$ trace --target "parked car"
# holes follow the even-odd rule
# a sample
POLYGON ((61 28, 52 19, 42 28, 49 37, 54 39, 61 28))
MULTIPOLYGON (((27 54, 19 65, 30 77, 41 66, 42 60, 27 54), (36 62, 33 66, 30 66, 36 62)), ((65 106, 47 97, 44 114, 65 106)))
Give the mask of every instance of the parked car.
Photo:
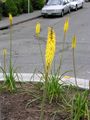
POLYGON ((90 0, 85 0, 85 2, 90 2, 90 0))
POLYGON ((71 9, 76 10, 79 8, 83 8, 84 0, 70 0, 71 9))
POLYGON ((59 15, 63 16, 65 13, 69 12, 70 14, 70 4, 69 0, 49 0, 46 5, 42 8, 41 13, 43 16, 57 15, 59 15))

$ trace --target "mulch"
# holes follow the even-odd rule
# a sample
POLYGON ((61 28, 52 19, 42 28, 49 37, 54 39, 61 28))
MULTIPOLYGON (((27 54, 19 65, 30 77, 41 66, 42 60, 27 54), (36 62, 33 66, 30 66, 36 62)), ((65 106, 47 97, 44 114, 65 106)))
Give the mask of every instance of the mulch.
MULTIPOLYGON (((1 118, 0 120, 39 120, 40 116, 41 104, 41 100, 39 99, 40 100, 35 100, 37 97, 35 99, 34 93, 37 92, 36 96, 37 95, 38 97, 39 92, 38 93, 38 89, 37 87, 36 91, 31 83, 27 84, 24 84, 24 89, 19 89, 17 92, 11 93, 8 91, 2 91, 0 94, 0 107, 1 113, 0 111, 1 118), (33 101, 31 104, 30 102, 33 100, 33 101)), ((57 103, 49 104, 48 102, 45 106, 45 113, 44 117, 45 116, 44 120, 67 120, 65 119, 69 120, 69 113, 65 112, 58 112, 55 114, 54 114, 57 109, 58 111, 58 107, 57 103)), ((40 93, 41 95, 40 96, 42 97, 42 94, 40 93)))

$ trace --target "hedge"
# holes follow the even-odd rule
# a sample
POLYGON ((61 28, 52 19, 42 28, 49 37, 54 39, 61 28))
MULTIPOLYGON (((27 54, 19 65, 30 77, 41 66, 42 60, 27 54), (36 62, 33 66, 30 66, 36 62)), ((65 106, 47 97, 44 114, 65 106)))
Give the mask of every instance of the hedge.
POLYGON ((2 3, 0 1, 0 21, 2 17, 2 3))
POLYGON ((30 0, 32 1, 32 5, 35 11, 36 10, 40 10, 44 5, 44 0, 30 0))
MULTIPOLYGON (((4 16, 8 16, 9 12, 10 13, 14 16, 15 16, 19 14, 26 13, 28 12, 28 0, 6 0, 6 2, 2 3, 0 0, 0 19, 2 15, 4 16)), ((32 12, 34 10, 40 10, 44 5, 44 0, 30 0, 30 12, 32 12)))

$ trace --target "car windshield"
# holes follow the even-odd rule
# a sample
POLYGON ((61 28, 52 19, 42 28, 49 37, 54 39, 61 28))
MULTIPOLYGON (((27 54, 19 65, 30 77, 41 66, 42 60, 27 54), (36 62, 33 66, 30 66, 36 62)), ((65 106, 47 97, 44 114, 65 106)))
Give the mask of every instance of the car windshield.
POLYGON ((48 5, 60 5, 62 3, 61 0, 49 0, 47 4, 48 5))

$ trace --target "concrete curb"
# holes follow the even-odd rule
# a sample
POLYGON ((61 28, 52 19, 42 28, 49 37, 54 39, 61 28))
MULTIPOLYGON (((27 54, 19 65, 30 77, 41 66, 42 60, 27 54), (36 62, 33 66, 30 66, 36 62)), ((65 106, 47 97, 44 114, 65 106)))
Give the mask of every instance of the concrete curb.
MULTIPOLYGON (((13 23, 13 27, 14 25, 17 25, 21 23, 23 23, 29 21, 29 20, 33 20, 38 18, 41 17, 40 10, 37 15, 32 15, 30 16, 30 14, 28 15, 28 14, 25 14, 23 16, 25 15, 25 17, 22 17, 22 15, 21 16, 22 18, 20 18, 20 16, 17 16, 13 18, 17 19, 17 21, 15 19, 13 23), (30 16, 30 17, 27 17, 27 16, 30 16), (18 20, 20 18, 20 20, 18 20)), ((10 27, 8 20, 5 21, 3 22, 3 21, 1 21, 2 23, 0 27, 0 30, 7 29, 10 27)), ((33 13, 30 13, 33 14, 33 13)))
MULTIPOLYGON (((19 82, 17 81, 22 82, 31 82, 29 81, 37 82, 41 82, 39 81, 43 82, 43 79, 42 74, 38 74, 37 72, 37 74, 29 73, 18 73, 19 81, 18 79, 15 81, 19 82)), ((83 79, 77 78, 77 84, 79 88, 86 89, 90 89, 90 81, 86 79, 83 79)), ((58 81, 61 83, 65 85, 71 85, 76 86, 75 82, 75 78, 70 76, 65 76, 61 79, 63 80, 58 81)), ((3 75, 4 74, 0 73, 0 81, 3 81, 4 79, 3 75)), ((16 77, 16 74, 15 75, 16 77)))

